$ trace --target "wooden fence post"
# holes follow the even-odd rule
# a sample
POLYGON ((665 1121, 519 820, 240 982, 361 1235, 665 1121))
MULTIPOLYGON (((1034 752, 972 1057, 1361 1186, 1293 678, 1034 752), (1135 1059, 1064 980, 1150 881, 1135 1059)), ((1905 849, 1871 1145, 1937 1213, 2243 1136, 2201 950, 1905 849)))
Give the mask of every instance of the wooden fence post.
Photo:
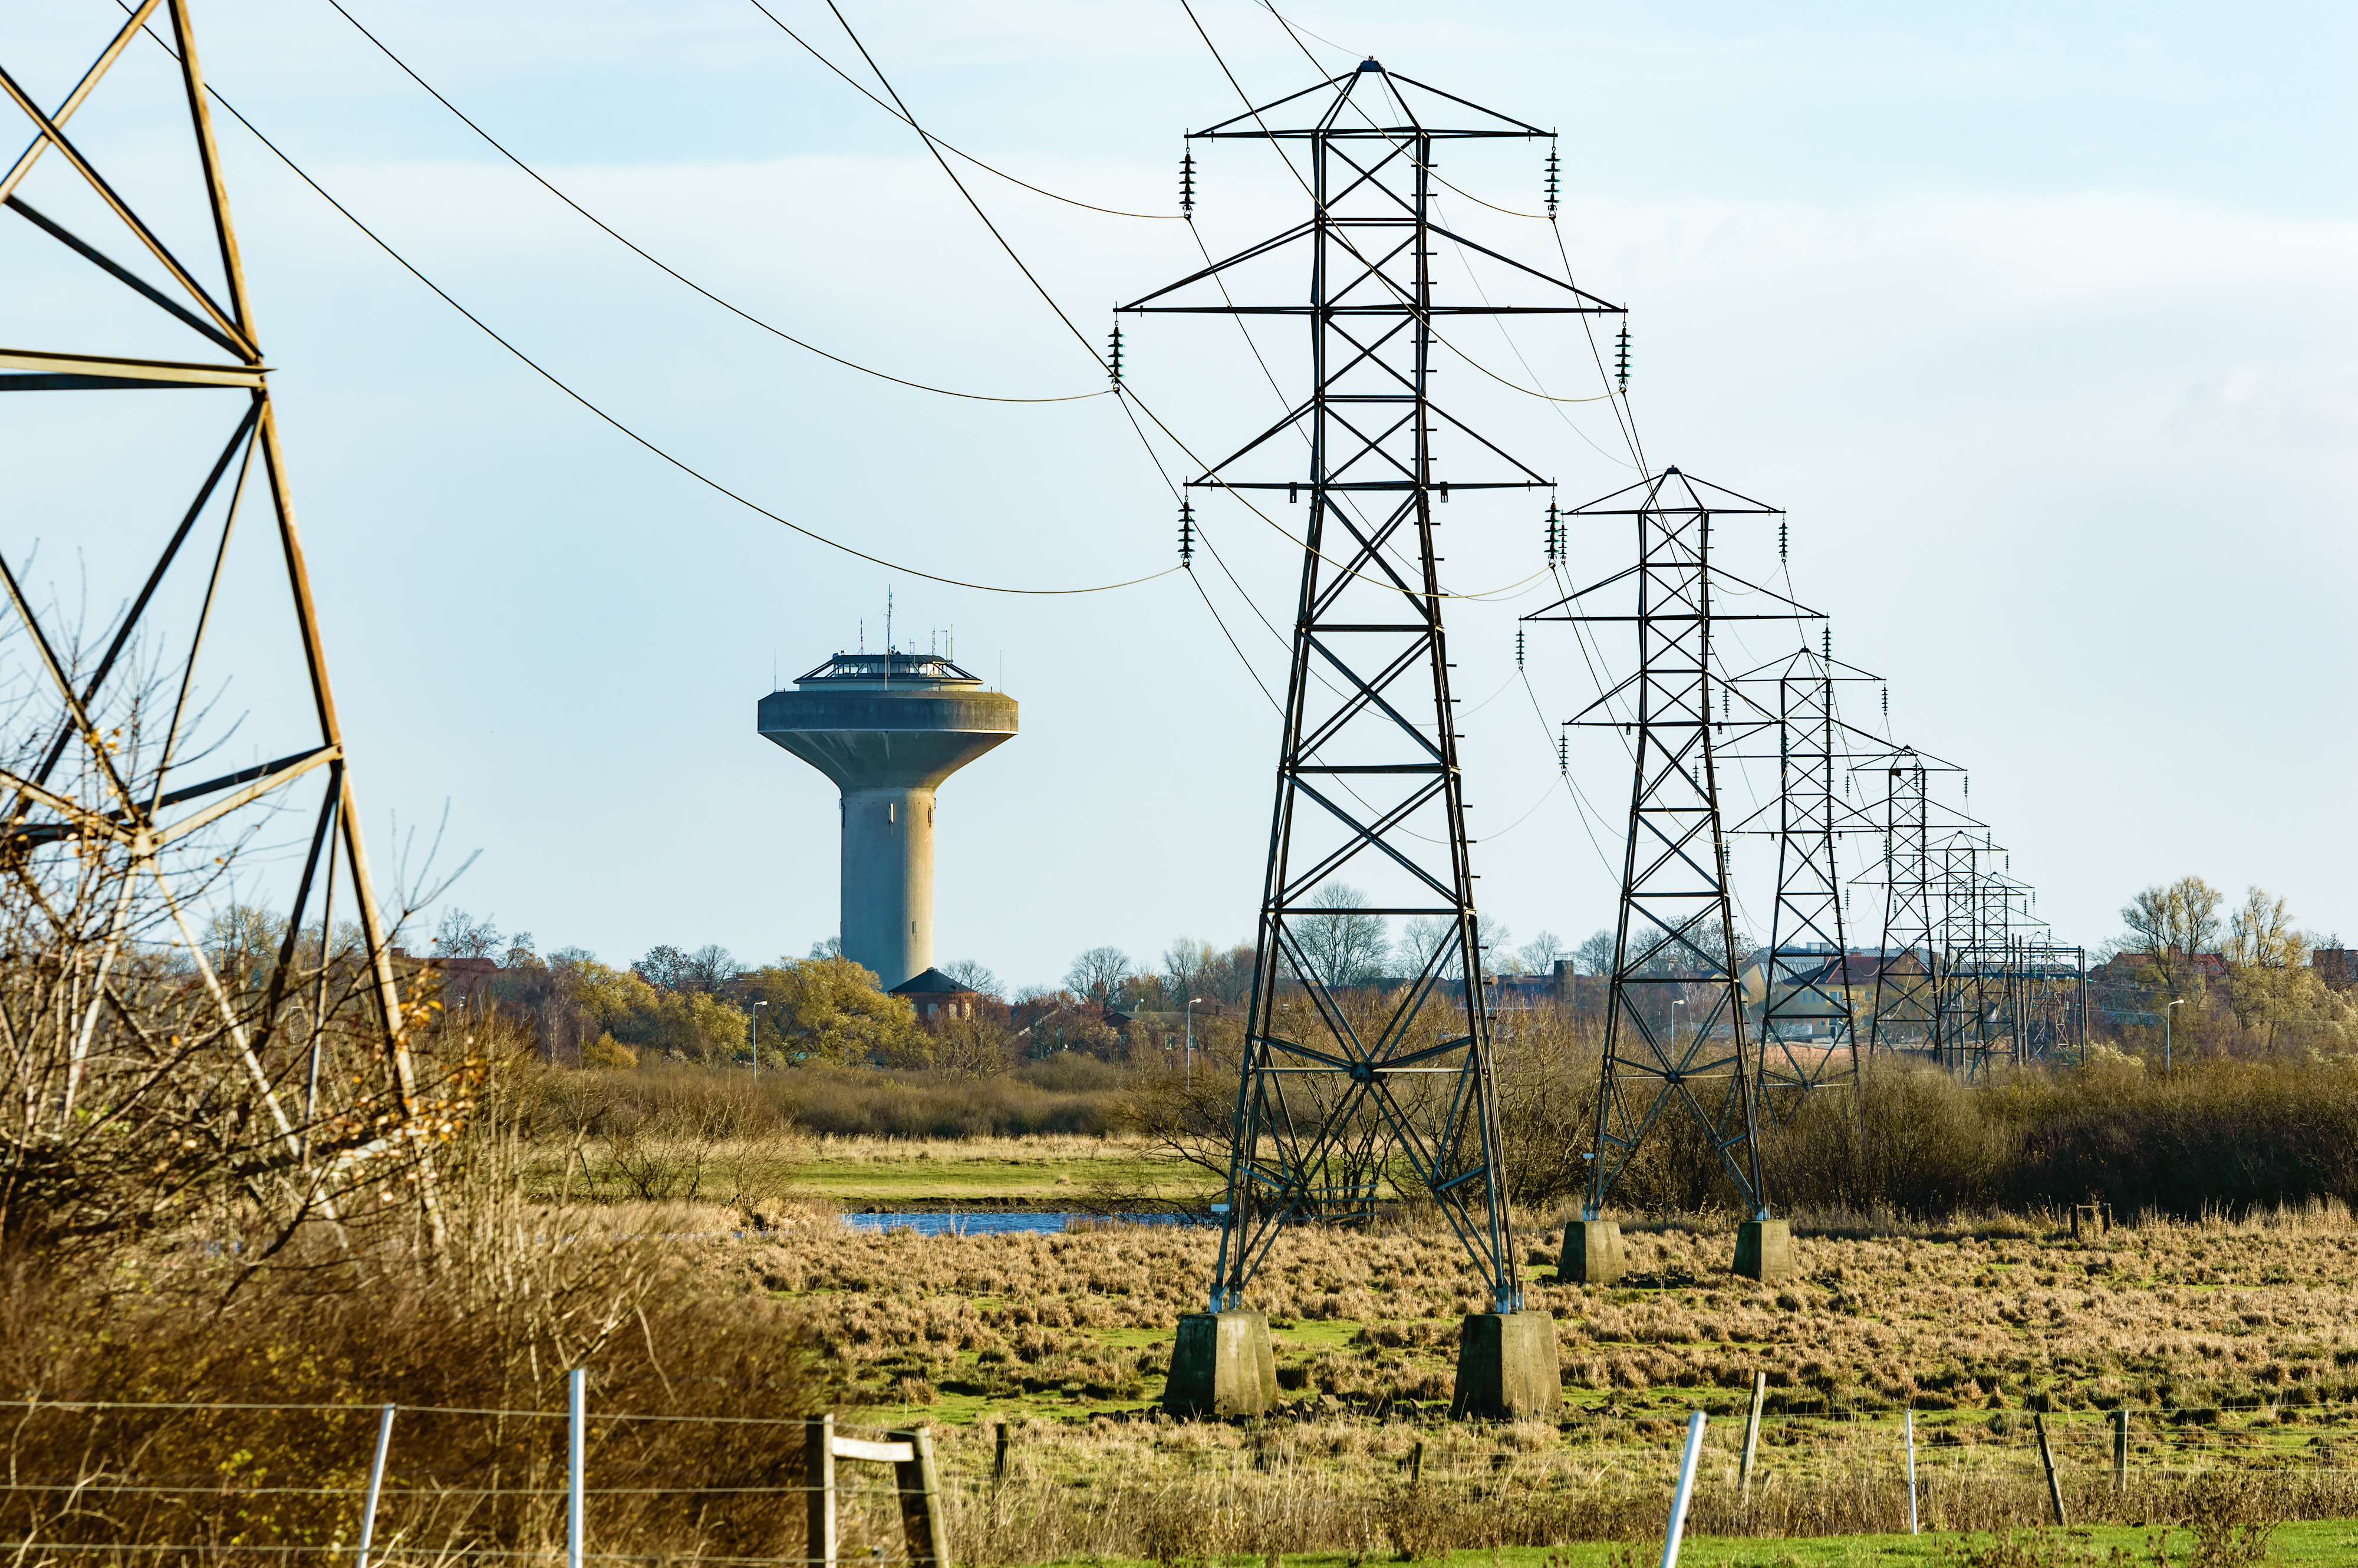
POLYGON ((939 1491, 937 1469, 928 1426, 888 1433, 889 1438, 909 1444, 913 1457, 894 1464, 905 1538, 914 1568, 949 1568, 949 1552, 946 1517, 939 1491))
POLYGON ((2068 1524, 2056 1466, 2042 1412, 2034 1412, 2034 1424, 2051 1505, 2057 1525, 2061 1528, 2068 1524))
POLYGON ((2128 1427, 2129 1411, 2124 1406, 2112 1412, 2114 1488, 2116 1495, 2125 1495, 2126 1490, 2128 1453, 2128 1427))

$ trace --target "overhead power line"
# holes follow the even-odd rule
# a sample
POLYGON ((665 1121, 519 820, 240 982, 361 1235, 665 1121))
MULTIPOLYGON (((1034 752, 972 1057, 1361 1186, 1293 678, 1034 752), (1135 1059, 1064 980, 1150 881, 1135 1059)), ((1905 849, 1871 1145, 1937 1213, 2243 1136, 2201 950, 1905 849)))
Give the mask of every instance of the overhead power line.
POLYGON ((694 292, 752 324, 803 350, 857 372, 913 389, 970 400, 1021 404, 1039 404, 1082 400, 1109 395, 1104 391, 1042 397, 1018 397, 975 394, 916 382, 886 373, 831 352, 779 328, 698 284, 653 254, 580 204, 470 117, 349 11, 339 0, 327 2, 390 61, 499 154, 570 209, 638 256, 694 292))
MULTIPOLYGON (((716 492, 805 537, 833 549, 912 577, 981 591, 1030 596, 1060 596, 1108 591, 1153 580, 1181 569, 1176 566, 1121 581, 1075 588, 1029 588, 981 583, 932 573, 864 551, 790 520, 719 482, 645 437, 598 406, 465 308, 341 203, 208 81, 205 92, 298 178, 401 267, 534 373, 626 438, 716 492)), ((177 52, 150 28, 142 30, 177 60, 177 52)))
POLYGON ((1128 218, 1162 221, 1183 220, 1184 213, 1141 213, 1107 208, 1081 200, 1039 187, 980 160, 925 131, 904 110, 881 99, 784 23, 760 0, 749 2, 784 33, 824 66, 876 105, 966 162, 1001 179, 1054 200, 1099 213, 1128 218))

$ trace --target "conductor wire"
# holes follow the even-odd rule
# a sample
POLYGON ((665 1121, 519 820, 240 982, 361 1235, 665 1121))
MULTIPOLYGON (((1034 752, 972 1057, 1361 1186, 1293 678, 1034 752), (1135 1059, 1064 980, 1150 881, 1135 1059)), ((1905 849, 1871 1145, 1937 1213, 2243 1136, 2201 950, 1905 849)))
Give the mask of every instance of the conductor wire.
MULTIPOLYGON (((1184 213, 1142 213, 1106 208, 1059 194, 1011 175, 943 141, 939 145, 963 160, 1014 185, 1060 202, 1100 213, 1129 218, 1164 221, 1186 218, 1184 213)), ((888 114, 936 142, 901 108, 886 103, 792 29, 760 0, 749 2, 783 32, 825 67, 888 114)), ((880 71, 877 80, 884 81, 880 71)))
MULTIPOLYGON (((1044 589, 987 584, 939 575, 879 557, 812 530, 761 505, 676 457, 605 411, 473 314, 410 262, 320 185, 208 81, 206 92, 297 177, 407 273, 541 378, 626 438, 703 485, 795 533, 833 549, 909 576, 979 591, 1030 596, 1060 596, 1107 591, 1151 581, 1182 569, 1177 566, 1121 581, 1076 588, 1044 589)), ((142 29, 173 58, 178 56, 150 27, 142 29)))
POLYGON ((572 211, 642 259, 706 299, 762 330, 817 356, 871 376, 917 390, 971 400, 1020 404, 1043 404, 1083 400, 1109 395, 1109 390, 1046 397, 1013 397, 974 394, 911 381, 851 361, 784 331, 703 287, 651 254, 584 207, 530 166, 451 102, 345 8, 340 0, 326 2, 395 66, 494 150, 572 211))

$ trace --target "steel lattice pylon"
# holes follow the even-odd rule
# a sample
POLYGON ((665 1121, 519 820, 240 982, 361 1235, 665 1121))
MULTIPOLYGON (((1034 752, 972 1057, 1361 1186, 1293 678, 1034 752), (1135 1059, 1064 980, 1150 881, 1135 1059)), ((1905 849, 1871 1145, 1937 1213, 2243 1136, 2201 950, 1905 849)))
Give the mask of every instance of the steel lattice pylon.
POLYGON ((1836 846, 1838 833, 1854 828, 1853 813, 1836 799, 1837 764, 1847 761, 1848 730, 1836 716, 1835 682, 1880 678, 1833 659, 1830 651, 1803 648, 1735 678, 1744 687, 1775 686, 1774 708, 1747 696, 1747 702, 1771 721, 1779 740, 1779 789, 1774 804, 1779 867, 1769 946, 1763 957, 1757 1092, 1759 1117, 1771 1128, 1786 1124, 1812 1092, 1856 1087, 1859 1044, 1836 846))
MULTIPOLYGON (((18 862, 53 848, 100 845, 126 857, 136 881, 152 884, 193 970, 222 1013, 222 1037, 257 1087, 290 1168, 310 1162, 311 1129, 289 1115, 276 1088, 300 1075, 299 1055, 273 1040, 295 947, 311 913, 328 928, 338 870, 366 946, 362 964, 387 1089, 366 1130, 338 1134, 341 1169, 393 1146, 422 1151, 434 1136, 422 1129, 395 979, 361 832, 268 383, 241 261, 186 0, 140 0, 54 112, 45 110, 14 73, 0 68, 0 88, 28 118, 34 140, 0 179, 6 208, 127 291, 114 298, 137 319, 130 330, 186 329, 205 342, 199 358, 170 360, 0 348, 0 392, 71 395, 70 413, 122 412, 101 394, 175 392, 174 411, 217 417, 186 509, 157 523, 153 565, 100 648, 82 654, 71 631, 45 623, 15 561, 0 558, 0 583, 26 633, 36 677, 56 704, 55 733, 25 773, 0 770, 8 802, 0 837, 18 862), (177 254, 65 129, 153 18, 167 21, 175 97, 185 99, 200 193, 198 244, 177 254), (189 917, 190 888, 206 880, 208 840, 264 812, 301 809, 308 844, 268 994, 257 1012, 234 1009, 189 917), (298 729, 267 737, 267 761, 222 773, 196 737, 206 702, 199 656, 250 626, 236 624, 268 594, 292 633, 278 664, 301 695, 298 729), (144 678, 176 695, 161 733, 126 739, 100 715, 121 710, 125 685, 144 678), (266 508, 268 585, 255 585, 232 535, 253 492, 266 508), (110 225, 96 242, 26 199, 28 179, 110 225), (166 622, 165 601, 190 608, 185 643, 166 622), (295 797, 317 785, 315 811, 295 797), (97 798, 75 798, 79 777, 97 798)), ((95 1020, 108 967, 135 937, 116 925, 106 935, 89 1008, 95 1020)), ((442 1227, 427 1162, 420 1189, 436 1236, 442 1227)), ((303 1201, 326 1206, 316 1178, 303 1201)))
POLYGON ((1431 213, 1436 146, 1470 138, 1544 138, 1550 134, 1387 72, 1372 59, 1354 70, 1194 135, 1207 139, 1267 139, 1284 152, 1313 203, 1304 222, 1121 308, 1127 312, 1299 316, 1309 330, 1310 392, 1271 426, 1189 482, 1194 488, 1272 493, 1308 503, 1270 847, 1235 1119, 1227 1210, 1210 1307, 1235 1308, 1279 1232, 1291 1222, 1365 1216, 1379 1179, 1433 1198, 1470 1250, 1499 1312, 1520 1310, 1519 1271, 1504 1199, 1476 913, 1433 535, 1433 506, 1455 491, 1544 487, 1542 478, 1438 409, 1428 392, 1435 319, 1466 315, 1618 312, 1617 308, 1438 227, 1431 213), (1383 884, 1358 914, 1432 920, 1440 933, 1404 988, 1370 1009, 1314 957, 1322 898, 1348 875, 1383 884), (1556 302, 1535 306, 1436 305, 1429 264, 1443 238, 1554 291, 1556 302), (1308 262, 1306 303, 1243 304, 1227 294, 1254 263, 1293 255, 1308 262), (1444 431, 1504 466, 1490 477, 1444 481, 1434 474, 1434 436, 1444 431), (1304 477, 1271 477, 1252 466, 1299 438, 1309 447, 1304 477), (1221 295, 1182 300, 1177 291, 1217 282, 1221 295), (1426 123, 1444 113, 1458 129, 1426 123))
POLYGON ((1869 1054, 1905 1048, 1937 1053, 1941 1044, 1936 930, 1926 764, 1914 751, 1904 749, 1877 764, 1886 777, 1883 870, 1886 908, 1867 1044, 1869 1054))
POLYGON ((1716 621, 1812 619, 1813 613, 1761 586, 1732 579, 1790 608, 1783 613, 1727 616, 1715 611, 1711 543, 1714 515, 1775 515, 1778 510, 1671 470, 1565 514, 1633 518, 1639 564, 1525 619, 1635 622, 1639 667, 1589 711, 1634 691, 1634 712, 1628 719, 1574 718, 1632 731, 1633 784, 1590 1179, 1584 1211, 1593 1220, 1628 1162, 1674 1101, 1707 1133, 1751 1216, 1768 1217, 1755 1132, 1755 1108, 1714 752, 1712 624, 1716 621), (1638 594, 1635 616, 1598 614, 1573 608, 1585 596, 1632 579, 1638 594))

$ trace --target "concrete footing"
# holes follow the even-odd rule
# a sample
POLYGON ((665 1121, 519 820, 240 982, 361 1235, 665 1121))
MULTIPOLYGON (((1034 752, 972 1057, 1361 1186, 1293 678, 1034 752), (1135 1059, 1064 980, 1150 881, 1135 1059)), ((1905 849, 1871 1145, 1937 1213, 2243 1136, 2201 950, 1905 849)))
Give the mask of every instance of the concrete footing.
POLYGON ((1739 1223, 1733 1270, 1736 1274, 1764 1282, 1778 1282, 1796 1277, 1798 1270, 1787 1220, 1758 1219, 1739 1223))
POLYGON ((1618 1223, 1611 1220, 1577 1220, 1567 1225, 1558 1268, 1558 1282, 1604 1285, 1619 1282, 1626 1271, 1626 1256, 1618 1223))
POLYGON ((1472 1314, 1463 1321, 1452 1411, 1453 1418, 1508 1420, 1532 1417, 1553 1420, 1561 1411, 1563 1395, 1552 1316, 1545 1312, 1529 1311, 1511 1314, 1472 1314))
POLYGON ((1235 1309, 1224 1312, 1183 1314, 1179 1319, 1163 1409, 1174 1415, 1253 1416, 1266 1413, 1277 1403, 1278 1392, 1272 1345, 1265 1314, 1235 1309))

